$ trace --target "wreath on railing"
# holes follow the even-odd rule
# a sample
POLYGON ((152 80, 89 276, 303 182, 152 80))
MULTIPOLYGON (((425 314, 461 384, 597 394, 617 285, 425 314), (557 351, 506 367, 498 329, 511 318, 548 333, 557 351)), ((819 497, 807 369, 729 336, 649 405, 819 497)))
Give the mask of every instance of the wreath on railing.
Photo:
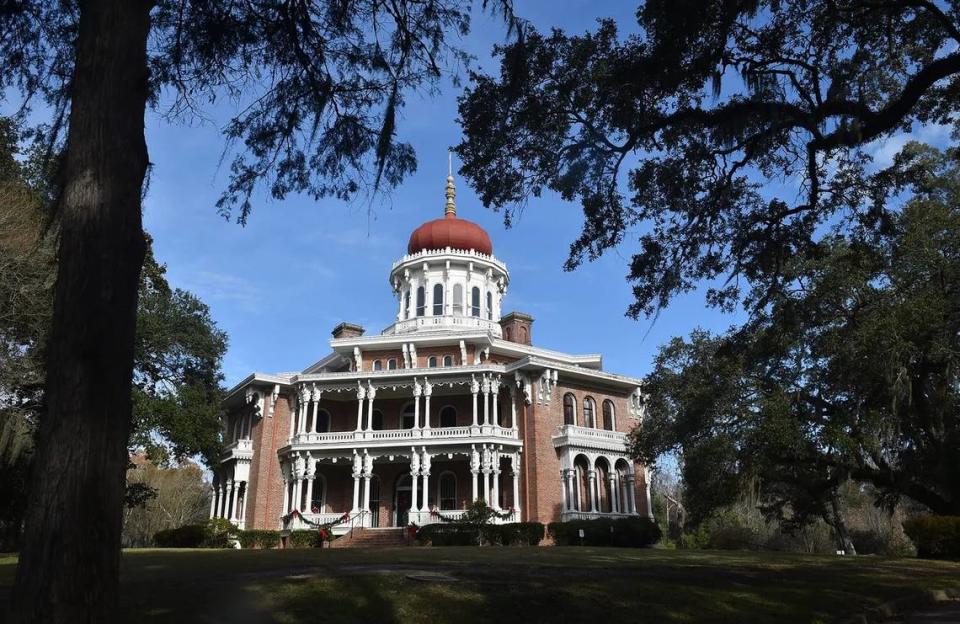
MULTIPOLYGON (((328 541, 331 539, 332 535, 331 529, 336 526, 350 520, 350 516, 349 512, 345 512, 338 518, 332 521, 324 523, 313 521, 307 518, 299 510, 295 509, 280 518, 285 526, 291 519, 298 518, 309 526, 318 530, 321 540, 328 541)), ((315 506, 311 508, 312 513, 318 513, 318 509, 315 506)))
POLYGON ((480 526, 488 524, 495 519, 504 520, 512 519, 517 511, 513 506, 505 511, 498 511, 491 507, 481 500, 478 499, 472 503, 464 510, 462 514, 455 518, 448 518, 441 514, 439 509, 435 506, 429 511, 432 518, 439 519, 441 522, 480 526))

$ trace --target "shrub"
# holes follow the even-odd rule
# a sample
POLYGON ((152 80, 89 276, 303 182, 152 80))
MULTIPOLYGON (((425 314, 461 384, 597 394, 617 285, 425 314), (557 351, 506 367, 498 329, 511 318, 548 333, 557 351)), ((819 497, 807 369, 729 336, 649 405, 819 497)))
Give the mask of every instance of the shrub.
POLYGON ((228 520, 221 518, 210 518, 204 526, 204 539, 201 546, 207 548, 229 548, 233 547, 233 543, 240 531, 228 520))
POLYGON ((475 545, 480 541, 485 544, 494 545, 538 545, 544 535, 544 524, 536 522, 523 522, 525 523, 490 524, 479 527, 458 523, 439 523, 427 525, 419 528, 416 534, 417 541, 421 544, 430 544, 434 546, 452 546, 475 545), (480 534, 480 540, 478 540, 478 529, 480 534))
POLYGON ((308 548, 321 547, 323 544, 318 530, 295 530, 290 532, 288 544, 290 548, 308 548))
POLYGON ((960 559, 960 516, 918 516, 906 520, 903 524, 904 530, 916 546, 918 556, 928 558, 960 559))
POLYGON ((205 538, 205 525, 187 525, 176 528, 163 530, 159 531, 155 534, 153 539, 155 546, 162 548, 198 548, 203 545, 205 538))
POLYGON ((547 530, 558 546, 569 546, 576 545, 595 546, 645 547, 655 544, 661 537, 661 531, 653 521, 647 518, 634 518, 608 519, 600 519, 549 523, 547 530), (579 535, 581 529, 584 533, 582 540, 579 535))
POLYGON ((246 530, 239 533, 238 538, 242 548, 251 549, 270 549, 279 547, 280 541, 279 531, 275 530, 246 530))

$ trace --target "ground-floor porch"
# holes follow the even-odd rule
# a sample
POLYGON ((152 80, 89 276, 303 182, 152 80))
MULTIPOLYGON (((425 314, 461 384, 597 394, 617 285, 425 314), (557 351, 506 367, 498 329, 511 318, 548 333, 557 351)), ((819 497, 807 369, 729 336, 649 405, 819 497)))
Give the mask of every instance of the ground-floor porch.
POLYGON ((367 449, 356 449, 349 455, 341 451, 322 450, 291 453, 284 461, 284 498, 281 528, 293 530, 311 528, 319 524, 330 525, 334 534, 344 533, 355 527, 403 527, 414 524, 419 526, 459 518, 473 500, 480 500, 505 514, 504 522, 521 520, 519 446, 484 444, 367 449))

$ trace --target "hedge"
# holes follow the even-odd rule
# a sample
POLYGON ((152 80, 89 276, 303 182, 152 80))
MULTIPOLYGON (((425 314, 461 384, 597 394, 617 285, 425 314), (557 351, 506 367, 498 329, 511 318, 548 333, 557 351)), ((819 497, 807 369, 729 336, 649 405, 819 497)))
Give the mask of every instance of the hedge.
POLYGON ((583 545, 590 546, 645 547, 653 545, 661 539, 661 532, 658 526, 649 518, 632 518, 610 519, 600 519, 550 523, 547 528, 556 545, 563 546, 583 545), (582 529, 585 536, 581 539, 578 533, 582 529))
POLYGON ((960 559, 960 516, 918 516, 906 520, 903 524, 904 530, 916 546, 918 556, 925 558, 960 559))
POLYGON ((238 538, 243 549, 271 549, 280 547, 280 532, 277 530, 247 530, 239 532, 238 538))
MULTIPOLYGON (((496 524, 484 525, 479 529, 482 543, 493 545, 537 545, 542 540, 545 531, 543 523, 533 522, 523 522, 521 523, 496 524)), ((477 527, 456 523, 438 523, 419 527, 416 536, 418 543, 436 546, 455 546, 478 545, 477 527)))
POLYGON ((205 529, 204 525, 186 525, 177 528, 158 531, 154 536, 154 545, 161 548, 198 548, 202 546, 205 538, 205 529))
POLYGON ((227 520, 221 519, 211 519, 203 524, 186 525, 177 528, 158 531, 154 536, 154 543, 157 547, 166 548, 230 548, 233 544, 233 539, 241 532, 227 520))
POLYGON ((321 547, 322 545, 319 535, 319 531, 315 530, 292 530, 289 535, 288 546, 292 548, 308 548, 321 547))

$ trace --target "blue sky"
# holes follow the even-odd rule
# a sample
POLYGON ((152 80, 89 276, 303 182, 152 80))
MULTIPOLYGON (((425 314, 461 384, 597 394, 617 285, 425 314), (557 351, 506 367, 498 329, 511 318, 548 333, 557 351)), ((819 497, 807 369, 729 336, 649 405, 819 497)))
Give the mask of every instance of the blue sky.
MULTIPOLYGON (((152 113, 147 119, 147 136, 153 170, 145 207, 145 228, 153 235, 155 256, 167 266, 170 283, 193 292, 209 304, 217 324, 229 334, 230 346, 223 365, 229 386, 253 371, 297 371, 327 354, 331 328, 340 321, 357 322, 375 334, 392 322, 396 307, 387 279, 391 263, 405 252, 408 236, 419 223, 442 216, 448 147, 460 141, 460 130, 455 121, 458 89, 447 80, 436 97, 409 95, 398 130, 399 137, 414 144, 419 162, 419 170, 368 212, 368 204, 292 197, 282 202, 258 201, 246 228, 218 217, 213 204, 226 184, 226 168, 219 165, 222 143, 220 127, 228 117, 189 127, 170 125, 152 113)), ((549 194, 533 202, 508 231, 500 215, 483 208, 472 189, 457 180, 458 215, 479 223, 492 235, 495 254, 508 265, 512 279, 503 308, 533 314, 535 344, 574 353, 602 353, 606 370, 641 377, 648 372, 658 347, 674 335, 685 335, 698 326, 721 331, 738 320, 705 307, 702 292, 680 297, 655 320, 633 321, 623 315, 632 298, 625 276, 633 245, 628 242, 620 249, 569 274, 561 270, 570 244, 580 232, 582 217, 579 207, 549 194)), ((592 29, 598 17, 614 17, 625 31, 634 28, 635 2, 579 1, 518 3, 523 16, 541 30, 554 26, 573 31, 592 29)), ((476 57, 479 68, 496 69, 488 54, 493 44, 503 41, 504 27, 493 18, 477 14, 471 34, 461 44, 476 57)))

